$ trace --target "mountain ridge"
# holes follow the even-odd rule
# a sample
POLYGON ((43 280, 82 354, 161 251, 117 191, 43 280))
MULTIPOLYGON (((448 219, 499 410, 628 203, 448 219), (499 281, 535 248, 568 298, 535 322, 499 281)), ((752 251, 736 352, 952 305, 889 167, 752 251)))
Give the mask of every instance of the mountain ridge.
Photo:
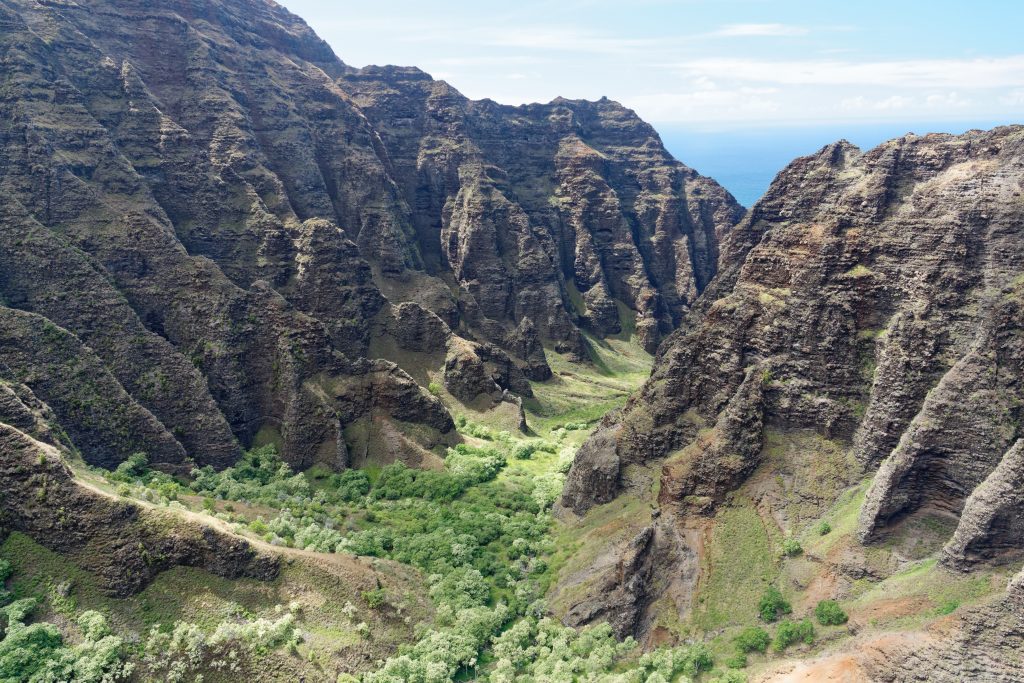
MULTIPOLYGON (((352 71, 298 18, 273 4, 169 2, 158 6, 128 2, 4 3, 7 73, 5 156, 5 215, 30 225, 55 258, 69 265, 43 275, 59 283, 74 262, 88 291, 106 291, 115 309, 83 311, 80 303, 41 292, 13 232, 5 250, 14 260, 2 294, 9 303, 42 314, 89 342, 122 385, 200 462, 224 466, 240 455, 236 445, 275 441, 292 464, 347 466, 352 447, 390 459, 373 430, 351 424, 374 424, 371 415, 392 415, 407 441, 400 454, 414 461, 451 438, 452 423, 445 408, 428 393, 422 367, 437 368, 449 390, 466 403, 516 401, 507 391, 529 392, 522 373, 539 380, 550 376, 542 344, 587 357, 582 328, 599 335, 618 333, 636 309, 649 348, 671 329, 679 311, 711 276, 716 238, 742 211, 723 190, 691 173, 684 181, 649 126, 621 141, 623 157, 609 186, 599 168, 581 191, 597 193, 613 231, 595 246, 588 228, 575 228, 583 255, 561 248, 563 217, 540 196, 540 212, 525 213, 499 167, 462 135, 462 156, 393 177, 397 157, 373 125, 343 87, 376 72, 352 71), (671 197, 648 209, 648 218, 618 213, 617 183, 632 203, 656 196, 628 178, 640 168, 668 169, 671 197), (416 318, 433 330, 403 349, 398 304, 418 305, 441 316, 416 318), (715 190, 705 205, 722 207, 716 215, 684 216, 685 182, 715 190), (414 436, 398 423, 419 415, 434 434, 414 436), (627 147, 650 139, 657 149, 650 163, 627 147), (658 283, 643 272, 654 261, 661 263, 658 283), (674 254, 681 248, 683 268, 676 283, 674 254), (691 260, 702 264, 696 276, 684 274, 691 260), (127 342, 147 337, 145 351, 127 342), (413 369, 413 380, 392 362, 413 369), (496 258, 495 242, 508 253, 496 258)), ((429 80, 472 114, 460 125, 472 128, 496 110, 429 80)), ((627 133, 639 120, 617 106, 611 108, 627 133)), ((542 119, 533 125, 557 147, 559 138, 542 119)), ((544 175, 529 180, 553 188, 556 180, 544 175)), ((599 132, 605 124, 596 113, 588 125, 599 132)))

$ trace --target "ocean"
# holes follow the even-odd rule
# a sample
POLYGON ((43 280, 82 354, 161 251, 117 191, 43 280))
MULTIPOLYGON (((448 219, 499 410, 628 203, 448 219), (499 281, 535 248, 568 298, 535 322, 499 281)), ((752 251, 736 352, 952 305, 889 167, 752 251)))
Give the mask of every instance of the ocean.
POLYGON ((712 177, 729 190, 742 205, 750 207, 762 196, 777 173, 795 158, 814 153, 827 144, 844 138, 862 149, 867 150, 886 140, 910 133, 944 132, 957 134, 974 128, 985 129, 1008 123, 988 121, 947 122, 912 124, 905 122, 867 125, 863 124, 718 130, 674 124, 656 126, 666 147, 675 157, 704 175, 712 177))

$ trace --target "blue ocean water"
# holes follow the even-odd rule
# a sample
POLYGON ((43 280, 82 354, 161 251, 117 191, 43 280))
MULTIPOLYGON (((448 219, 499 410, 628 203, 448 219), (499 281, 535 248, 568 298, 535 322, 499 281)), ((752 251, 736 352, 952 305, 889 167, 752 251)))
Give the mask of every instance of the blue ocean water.
POLYGON ((795 158, 813 153, 830 143, 843 138, 865 150, 882 142, 911 132, 921 134, 931 132, 960 133, 974 128, 985 129, 1011 122, 1003 121, 979 121, 910 124, 906 123, 866 124, 713 130, 677 125, 656 126, 666 147, 675 157, 704 175, 712 177, 728 189, 743 206, 751 207, 766 190, 777 173, 795 158))

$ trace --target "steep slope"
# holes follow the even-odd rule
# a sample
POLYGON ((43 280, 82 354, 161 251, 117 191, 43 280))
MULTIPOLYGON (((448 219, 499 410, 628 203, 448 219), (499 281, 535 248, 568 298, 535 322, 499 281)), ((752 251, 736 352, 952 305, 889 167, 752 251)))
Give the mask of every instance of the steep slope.
MULTIPOLYGON (((281 558, 258 552, 245 541, 197 523, 187 523, 170 513, 147 510, 136 504, 110 497, 76 482, 64 459, 66 452, 62 446, 41 441, 9 424, 0 421, 0 448, 4 454, 0 479, 5 536, 12 531, 25 533, 99 577, 104 590, 114 596, 125 597, 141 590, 159 573, 175 566, 199 567, 226 578, 250 577, 270 581, 278 572, 281 558)), ((24 414, 33 414, 42 423, 46 417, 32 406, 21 403, 19 407, 24 414)), ((1 418, 6 420, 13 405, 7 404, 1 418)))
MULTIPOLYGON (((201 464, 229 465, 252 443, 276 442, 292 465, 345 467, 351 460, 412 458, 451 438, 451 417, 425 387, 440 376, 453 396, 470 405, 495 404, 531 394, 527 380, 550 377, 543 344, 587 357, 581 328, 602 336, 636 325, 649 349, 671 329, 714 273, 718 240, 743 212, 723 189, 671 159, 650 127, 615 103, 560 102, 518 110, 470 101, 415 70, 350 70, 303 22, 272 2, 231 0, 209 3, 100 0, 55 4, 7 0, 0 4, 0 49, 4 66, 0 96, 0 297, 5 306, 38 314, 90 347, 116 382, 177 444, 137 443, 141 450, 177 449, 201 464), (405 445, 378 443, 382 419, 405 445)), ((87 430, 79 417, 58 409, 69 433, 87 430)), ((82 444, 86 459, 110 461, 112 456, 82 444)))
MULTIPOLYGON (((720 273, 680 330, 661 349, 652 377, 619 415, 612 416, 582 449, 571 470, 561 504, 579 514, 637 488, 636 468, 660 470, 656 500, 662 515, 657 524, 714 537, 718 511, 750 498, 773 536, 800 535, 840 500, 840 493, 867 475, 874 475, 861 506, 851 551, 862 558, 838 572, 865 572, 863 544, 883 542, 896 567, 914 556, 907 543, 946 545, 942 560, 963 568, 984 560, 1019 561, 1024 551, 1018 528, 1021 408, 1024 404, 1021 283, 1024 278, 1024 128, 1007 127, 957 136, 906 136, 864 153, 843 141, 792 163, 722 245, 720 273)), ((628 571, 620 584, 630 587, 629 599, 609 603, 628 612, 625 632, 645 629, 645 610, 665 592, 650 581, 630 584, 628 571)), ((675 609, 684 618, 693 607, 685 590, 675 609)))
POLYGON ((409 206, 417 243, 427 274, 453 278, 459 289, 423 300, 454 327, 459 324, 500 344, 520 321, 529 319, 541 337, 567 349, 579 346, 576 325, 602 336, 634 329, 649 352, 676 324, 715 273, 718 240, 743 214, 726 190, 670 157, 654 130, 629 110, 606 99, 596 102, 557 99, 547 105, 502 106, 488 100, 474 102, 416 69, 370 67, 346 72, 340 81, 380 134, 396 180, 409 206))
MULTIPOLYGON (((234 70, 264 72, 258 83, 269 89, 275 79, 255 59, 260 55, 294 66, 284 55, 330 58, 330 52, 286 12, 263 6, 254 18, 240 4, 206 8, 211 14, 188 21, 193 5, 151 7, 145 3, 88 3, 53 6, 9 3, 3 4, 3 143, 0 147, 5 239, 3 295, 6 304, 43 314, 93 347, 123 388, 152 413, 197 462, 225 466, 238 456, 236 441, 274 440, 296 466, 320 462, 342 468, 349 460, 342 430, 377 410, 398 420, 417 420, 442 433, 452 429, 446 410, 391 363, 361 360, 367 318, 358 312, 383 305, 363 263, 335 223, 308 219, 303 192, 288 194, 280 180, 264 168, 262 148, 253 136, 253 114, 240 112, 226 92, 240 98, 245 90, 222 61, 249 55, 249 67, 233 62, 234 70), (286 53, 251 46, 251 30, 279 38, 286 53), (278 250, 257 243, 282 239, 297 252, 283 271, 278 250), (157 65, 164 70, 151 76, 168 102, 160 102, 139 76, 157 65), (153 63, 139 58, 140 72, 131 65, 131 49, 150 50, 153 63), (272 287, 288 280, 299 293, 291 302, 272 287), (334 312, 322 320, 308 315, 320 305, 334 312), (205 248, 196 234, 205 232, 218 247, 205 248), (327 280, 315 295, 307 291, 327 280)), ((160 450, 155 442, 140 450, 160 450)))

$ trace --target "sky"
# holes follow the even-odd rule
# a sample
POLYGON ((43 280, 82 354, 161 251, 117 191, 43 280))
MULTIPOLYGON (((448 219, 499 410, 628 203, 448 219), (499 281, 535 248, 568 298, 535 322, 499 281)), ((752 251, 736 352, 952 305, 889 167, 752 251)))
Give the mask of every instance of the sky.
POLYGON ((417 66, 475 99, 489 98, 510 105, 549 101, 556 97, 596 99, 605 96, 625 104, 655 126, 669 151, 692 167, 722 183, 744 205, 751 206, 788 162, 843 137, 866 149, 909 132, 959 132, 1024 121, 1024 0, 618 0, 476 1, 384 0, 356 3, 319 0, 279 0, 309 23, 349 65, 392 64, 417 66))
POLYGON ((353 3, 319 0, 283 0, 284 5, 307 21, 348 65, 414 64, 470 96, 511 104, 550 100, 557 96, 592 99, 607 96, 629 106, 651 123, 711 129, 923 121, 1020 121, 1024 115, 1024 2, 1010 0, 932 1, 734 0, 518 0, 514 2, 397 0, 353 3))

